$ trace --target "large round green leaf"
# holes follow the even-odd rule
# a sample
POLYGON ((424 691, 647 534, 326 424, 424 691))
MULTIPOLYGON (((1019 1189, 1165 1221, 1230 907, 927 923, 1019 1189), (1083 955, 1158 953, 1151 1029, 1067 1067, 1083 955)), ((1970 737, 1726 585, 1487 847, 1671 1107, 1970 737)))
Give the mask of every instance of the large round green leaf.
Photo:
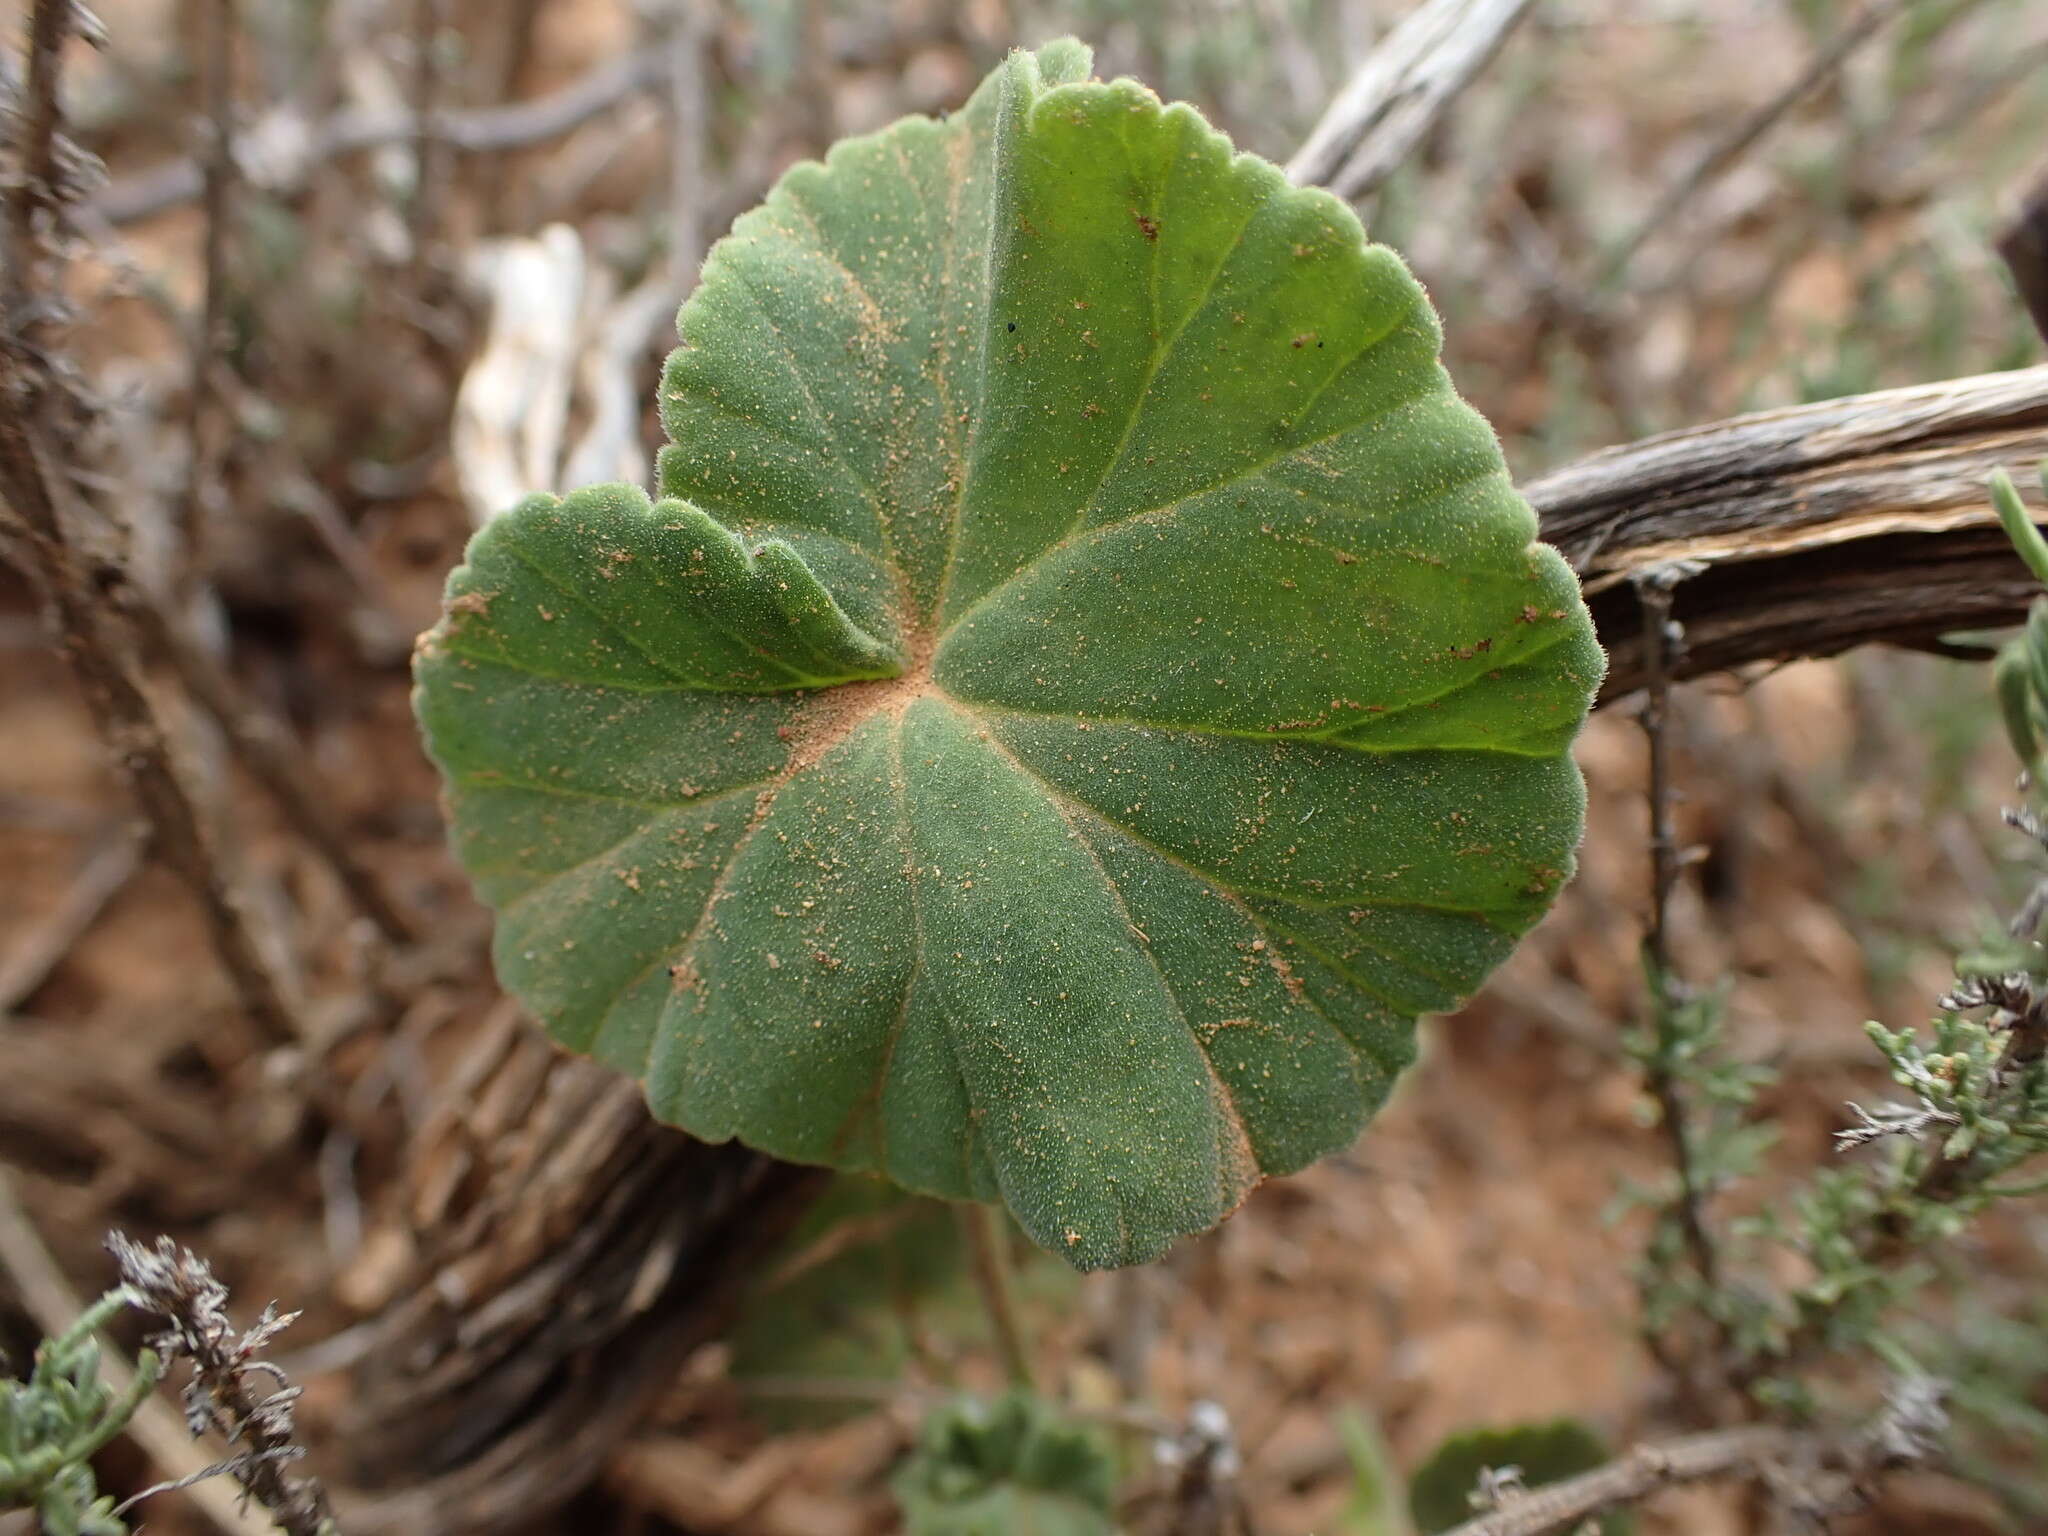
POLYGON ((644 1077, 654 1112, 697 1135, 889 1177, 935 1195, 1005 1200, 1035 1237, 1085 1267, 1137 1262, 1228 1214, 1262 1173, 1289 1171, 1348 1143, 1411 1056, 1415 1016, 1455 1005, 1500 960, 1570 874, 1583 794, 1567 750, 1603 667, 1571 575, 1535 535, 1488 428, 1449 388, 1434 317, 1413 278, 1329 195, 1301 188, 1133 82, 1090 83, 1088 51, 1069 41, 1010 58, 949 121, 909 120, 793 169, 711 254, 662 383, 661 501, 621 486, 528 501, 479 533, 418 659, 420 717, 448 784, 459 852, 497 916, 498 972, 564 1044, 644 1077))

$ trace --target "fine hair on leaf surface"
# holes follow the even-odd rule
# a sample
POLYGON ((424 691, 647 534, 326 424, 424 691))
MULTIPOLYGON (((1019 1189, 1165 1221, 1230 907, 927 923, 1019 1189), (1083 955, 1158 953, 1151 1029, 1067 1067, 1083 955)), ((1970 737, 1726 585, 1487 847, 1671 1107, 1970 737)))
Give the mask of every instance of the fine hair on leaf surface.
POLYGON ((1584 795, 1568 751, 1604 668, 1573 579, 1512 487, 1492 431, 1449 387, 1434 312, 1396 255, 1367 243, 1354 215, 1129 80, 1091 81, 1089 51, 1067 40, 1011 57, 945 122, 911 118, 793 169, 709 256, 663 378, 657 497, 621 485, 529 499, 479 532, 417 657, 419 718, 448 786, 458 852, 496 917, 498 974, 564 1044, 643 1078, 654 1113, 698 1136, 886 1177, 929 1195, 1005 1201, 1035 1239, 1084 1268, 1141 1262, 1225 1217, 1263 1175, 1293 1171, 1351 1141, 1412 1055, 1415 1018, 1467 997, 1571 875, 1584 795))

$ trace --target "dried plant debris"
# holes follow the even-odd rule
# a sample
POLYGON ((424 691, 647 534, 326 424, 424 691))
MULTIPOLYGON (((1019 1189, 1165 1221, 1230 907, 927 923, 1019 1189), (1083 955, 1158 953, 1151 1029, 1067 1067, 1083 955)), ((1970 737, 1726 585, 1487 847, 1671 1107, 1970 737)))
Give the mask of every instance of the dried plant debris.
POLYGON ((227 1312, 228 1292, 203 1259, 163 1237, 148 1248, 117 1231, 109 1233, 105 1244, 118 1263, 133 1306, 162 1318, 167 1326, 149 1340, 149 1347, 166 1362, 189 1360, 192 1375, 181 1393, 187 1425, 195 1437, 215 1431, 236 1451, 193 1477, 148 1490, 157 1493, 212 1475, 230 1475, 293 1536, 331 1536, 336 1529, 323 1488, 315 1480, 292 1475, 288 1467, 306 1454, 296 1439, 292 1412, 302 1390, 262 1356, 266 1348, 299 1314, 279 1314, 272 1302, 246 1332, 238 1332, 227 1312))

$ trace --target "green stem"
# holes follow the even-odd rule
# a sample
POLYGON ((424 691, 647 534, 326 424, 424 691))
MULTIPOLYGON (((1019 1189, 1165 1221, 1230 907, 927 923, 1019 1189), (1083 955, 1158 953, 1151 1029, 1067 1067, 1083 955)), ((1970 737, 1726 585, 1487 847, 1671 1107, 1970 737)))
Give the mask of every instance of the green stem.
MULTIPOLYGON (((2029 515, 2010 477, 2004 469, 1994 470, 1989 481, 1991 499, 2011 542, 2037 578, 2048 586, 2048 542, 2029 515)), ((2044 469, 2044 484, 2048 484, 2048 469, 2044 469)))
POLYGON ((992 1207, 975 1201, 957 1207, 978 1287, 995 1342, 1011 1384, 1025 1391, 1036 1390, 1029 1357, 1018 1325, 1001 1236, 992 1207))

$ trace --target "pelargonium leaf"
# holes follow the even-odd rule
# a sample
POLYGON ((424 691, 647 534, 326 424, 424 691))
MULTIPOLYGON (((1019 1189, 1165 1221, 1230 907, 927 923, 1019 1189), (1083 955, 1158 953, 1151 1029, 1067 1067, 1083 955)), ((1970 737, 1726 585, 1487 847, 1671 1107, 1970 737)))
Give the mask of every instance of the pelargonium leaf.
POLYGON ((1456 1005, 1506 953, 1570 875, 1584 796, 1567 750, 1603 668, 1574 580, 1510 485, 1495 438, 1442 373, 1436 317, 1396 256, 1366 242, 1354 216, 1130 81, 1091 82, 1088 51, 1070 40, 1013 56, 945 123, 912 118, 792 170, 710 255, 663 379, 659 501, 619 486, 527 501, 480 532, 417 661, 420 719, 448 785, 457 849, 496 915, 498 973, 563 1043, 644 1078, 654 1113, 696 1135, 887 1177, 944 1198, 1004 1199, 1034 1237, 1085 1268, 1142 1261, 1224 1217, 1263 1174, 1293 1171, 1351 1140, 1410 1057, 1416 1015, 1456 1005))

